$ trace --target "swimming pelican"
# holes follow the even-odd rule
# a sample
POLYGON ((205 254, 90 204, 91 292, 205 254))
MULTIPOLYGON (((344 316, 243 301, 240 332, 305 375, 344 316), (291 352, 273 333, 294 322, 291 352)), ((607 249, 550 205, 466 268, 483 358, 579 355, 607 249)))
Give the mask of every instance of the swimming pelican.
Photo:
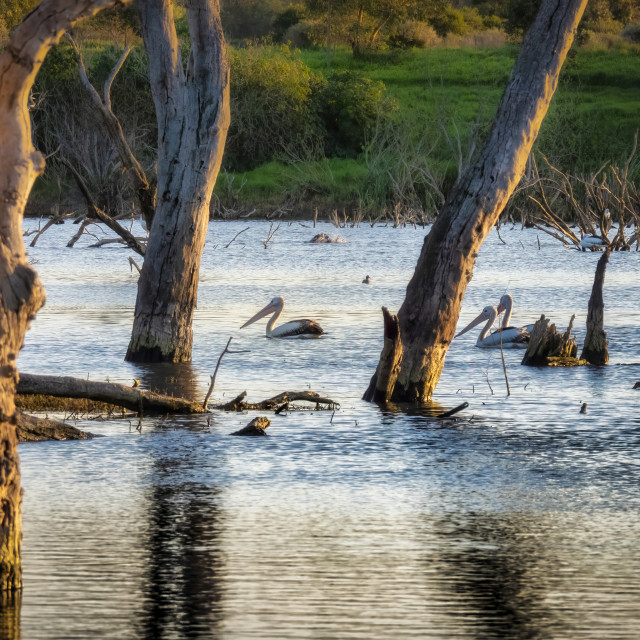
POLYGON ((497 307, 487 306, 482 311, 472 322, 454 337, 457 337, 465 333, 477 325, 484 320, 487 320, 486 324, 477 339, 476 346, 482 348, 517 348, 526 348, 529 341, 529 334, 525 332, 511 334, 508 330, 504 332, 500 329, 494 333, 490 333, 491 328, 497 318, 498 312, 497 307))
POLYGON ((284 307, 284 299, 281 297, 274 297, 269 304, 256 314, 241 327, 241 329, 253 323, 259 319, 271 313, 273 314, 266 327, 266 337, 271 338, 320 338, 324 332, 320 325, 313 320, 305 319, 294 320, 274 328, 275 323, 281 314, 284 307))
POLYGON ((582 238, 579 245, 583 252, 588 249, 593 250, 599 249, 605 247, 607 244, 604 239, 598 236, 593 236, 589 235, 582 238))
MULTIPOLYGON (((530 334, 533 330, 534 324, 527 325, 519 328, 509 326, 513 307, 513 300, 512 296, 508 294, 504 294, 500 300, 497 309, 498 315, 504 311, 505 313, 500 329, 504 332, 508 331, 521 333, 526 332, 530 334)), ((505 339, 507 335, 503 334, 503 342, 505 339)))

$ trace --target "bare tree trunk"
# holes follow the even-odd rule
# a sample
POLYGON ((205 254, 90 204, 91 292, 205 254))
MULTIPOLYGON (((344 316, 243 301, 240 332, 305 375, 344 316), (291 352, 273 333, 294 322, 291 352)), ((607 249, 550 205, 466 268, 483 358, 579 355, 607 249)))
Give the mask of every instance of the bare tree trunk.
POLYGON ((583 348, 580 358, 586 360, 591 364, 598 365, 606 365, 609 361, 607 336, 604 330, 604 312, 603 289, 605 273, 610 251, 606 250, 599 260, 597 266, 591 295, 588 306, 587 331, 583 348))
POLYGON ((191 360, 193 315, 196 305, 200 263, 208 223, 210 199, 221 163, 229 122, 229 67, 220 18, 219 0, 193 0, 186 5, 191 41, 191 52, 185 73, 182 64, 170 0, 139 0, 138 6, 145 45, 149 59, 150 78, 158 122, 158 182, 156 210, 139 282, 132 336, 126 356, 126 360, 183 362, 191 360))
POLYGON ((48 50, 77 19, 94 14, 101 9, 114 4, 113 0, 44 0, 13 33, 10 41, 0 56, 0 204, 0 506, 2 517, 0 524, 0 591, 21 588, 21 500, 20 475, 16 431, 15 389, 18 379, 16 360, 30 322, 45 300, 45 293, 36 273, 27 263, 21 228, 25 204, 36 177, 44 170, 44 157, 33 148, 28 107, 28 97, 36 75, 48 50))
MULTIPOLYGON (((415 272, 407 288, 405 300, 398 314, 404 354, 396 383, 384 400, 417 402, 430 401, 441 374, 449 345, 454 335, 465 290, 470 279, 479 248, 495 223, 522 176, 526 162, 556 87, 560 70, 574 37, 587 0, 544 0, 536 21, 528 33, 504 94, 490 134, 474 165, 467 169, 453 189, 424 243, 415 272)), ((378 389, 392 386, 380 381, 375 384, 378 389)))

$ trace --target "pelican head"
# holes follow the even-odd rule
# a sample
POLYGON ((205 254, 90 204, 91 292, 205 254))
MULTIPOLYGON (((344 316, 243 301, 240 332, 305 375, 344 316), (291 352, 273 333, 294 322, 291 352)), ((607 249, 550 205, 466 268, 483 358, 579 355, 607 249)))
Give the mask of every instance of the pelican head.
POLYGON ((281 312, 284 307, 284 299, 279 296, 273 298, 270 303, 257 313, 240 327, 242 329, 262 318, 270 314, 277 312, 281 312))
POLYGON ((484 320, 493 322, 497 316, 498 312, 496 308, 491 306, 486 306, 478 316, 462 330, 453 337, 458 337, 462 335, 470 330, 479 324, 484 320))
POLYGON ((509 294, 504 294, 500 299, 499 304, 497 308, 497 313, 499 314, 506 310, 506 309, 510 309, 513 305, 513 297, 509 294))

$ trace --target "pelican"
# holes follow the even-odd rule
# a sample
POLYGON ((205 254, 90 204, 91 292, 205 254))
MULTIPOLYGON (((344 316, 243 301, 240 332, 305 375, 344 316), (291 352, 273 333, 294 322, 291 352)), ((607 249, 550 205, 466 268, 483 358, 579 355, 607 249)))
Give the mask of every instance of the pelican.
POLYGON ((320 325, 313 320, 305 319, 294 320, 274 328, 275 323, 280 316, 284 307, 284 299, 281 297, 274 297, 269 304, 242 325, 241 329, 272 313, 273 314, 266 327, 266 337, 271 338, 321 338, 324 332, 320 325))
POLYGON ((513 300, 512 296, 508 294, 504 294, 500 300, 497 309, 498 315, 504 311, 505 313, 500 328, 503 332, 503 341, 511 337, 507 338, 507 334, 510 336, 516 334, 512 332, 521 333, 525 332, 530 334, 533 329, 534 324, 527 325, 519 328, 509 326, 513 307, 513 300))
POLYGON ((509 331, 503 331, 500 329, 494 333, 490 333, 491 328, 495 321, 498 315, 497 307, 487 306, 482 311, 472 322, 454 337, 457 337, 465 333, 477 325, 484 320, 488 320, 477 339, 476 346, 482 348, 526 348, 529 340, 529 334, 525 331, 510 335, 509 331))
POLYGON ((583 252, 588 249, 593 251, 605 247, 607 244, 603 238, 596 236, 589 235, 582 238, 579 245, 583 252))

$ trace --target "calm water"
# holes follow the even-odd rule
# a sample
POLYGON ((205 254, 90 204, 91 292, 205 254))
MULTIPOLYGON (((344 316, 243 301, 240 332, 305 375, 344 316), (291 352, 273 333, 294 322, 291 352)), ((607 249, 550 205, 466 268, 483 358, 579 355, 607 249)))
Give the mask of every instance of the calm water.
MULTIPOLYGON (((265 222, 211 223, 203 261, 192 365, 138 366, 123 362, 131 327, 137 282, 123 249, 64 248, 76 227, 54 226, 30 251, 47 289, 48 301, 29 333, 19 362, 22 370, 158 386, 203 398, 220 351, 232 335, 232 347, 250 351, 224 357, 213 400, 226 400, 246 388, 255 400, 289 389, 312 388, 342 403, 339 412, 292 413, 273 417, 268 438, 230 438, 252 415, 223 415, 145 420, 140 433, 130 421, 80 422, 77 426, 105 436, 86 442, 21 444, 24 497, 24 591, 21 610, 21 638, 160 638, 637 638, 640 621, 640 464, 640 392, 631 389, 640 376, 640 253, 613 254, 606 275, 605 298, 611 360, 609 367, 543 371, 519 366, 520 352, 505 352, 512 395, 507 397, 499 353, 474 349, 475 330, 452 344, 436 399, 446 407, 470 402, 456 422, 382 411, 359 400, 376 365, 381 345, 381 305, 398 308, 424 238, 424 230, 362 227, 338 230, 348 243, 316 246, 307 242, 317 231, 338 232, 328 225, 282 224, 266 250, 262 247, 270 226, 265 222), (263 321, 239 332, 238 327, 277 294, 286 298, 284 318, 313 317, 328 331, 324 340, 288 342, 265 340, 263 321), (369 273, 372 285, 360 284, 369 273)), ((573 312, 580 343, 598 254, 571 252, 540 232, 515 229, 492 235, 483 247, 465 299, 460 327, 507 291, 516 299, 514 322, 524 324, 544 313, 564 328, 573 312)))

